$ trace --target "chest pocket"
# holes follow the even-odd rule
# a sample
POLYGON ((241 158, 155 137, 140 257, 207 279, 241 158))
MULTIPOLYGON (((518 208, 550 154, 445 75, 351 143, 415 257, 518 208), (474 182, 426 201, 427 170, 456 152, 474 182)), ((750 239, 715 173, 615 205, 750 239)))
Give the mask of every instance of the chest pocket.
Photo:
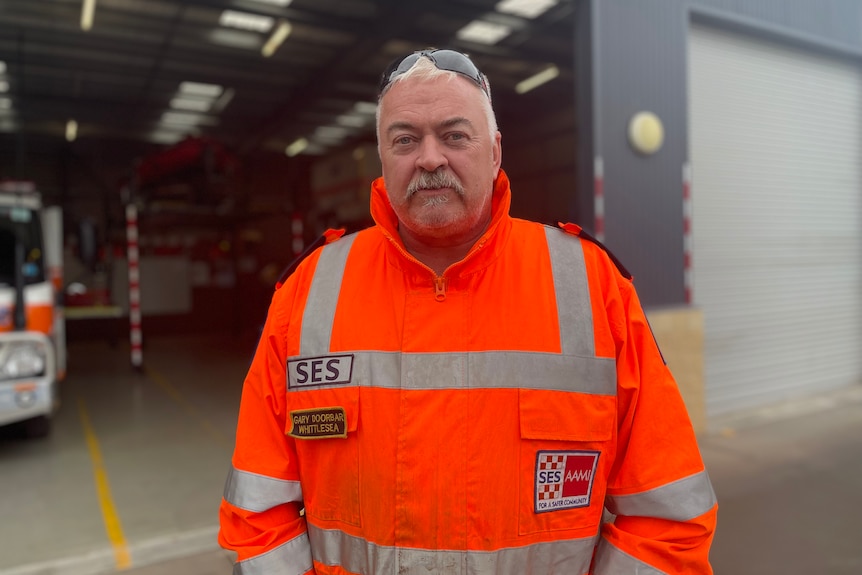
POLYGON ((299 469, 306 513, 310 517, 325 520, 334 520, 357 526, 361 525, 359 486, 359 451, 357 435, 360 431, 359 410, 360 389, 356 386, 345 386, 303 390, 288 393, 288 423, 284 433, 293 435, 300 464, 299 469), (309 427, 300 430, 294 427, 300 423, 309 427), (342 428, 339 419, 341 411, 345 420, 342 428))
POLYGON ((519 393, 520 460, 519 477, 519 535, 558 530, 584 530, 584 536, 595 534, 602 516, 606 487, 606 477, 614 454, 612 448, 616 417, 615 397, 610 396, 543 390, 521 389, 519 393))

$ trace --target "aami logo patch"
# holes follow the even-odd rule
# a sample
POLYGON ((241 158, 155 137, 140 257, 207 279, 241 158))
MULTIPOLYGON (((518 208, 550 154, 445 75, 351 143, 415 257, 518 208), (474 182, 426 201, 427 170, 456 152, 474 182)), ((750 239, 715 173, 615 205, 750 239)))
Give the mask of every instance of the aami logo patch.
POLYGON ((287 364, 288 372, 288 388, 313 386, 346 384, 351 382, 353 355, 334 355, 330 356, 289 360, 287 364))
POLYGON ((596 451, 538 451, 537 456, 535 483, 535 509, 536 513, 589 506, 593 481, 600 453, 596 451))

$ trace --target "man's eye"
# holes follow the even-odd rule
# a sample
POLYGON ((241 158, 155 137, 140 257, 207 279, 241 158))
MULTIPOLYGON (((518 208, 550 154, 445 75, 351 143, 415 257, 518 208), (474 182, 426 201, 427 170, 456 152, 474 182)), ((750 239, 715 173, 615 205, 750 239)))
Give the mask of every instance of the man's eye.
POLYGON ((411 143, 412 139, 408 136, 402 136, 396 139, 396 144, 403 145, 407 145, 411 143))

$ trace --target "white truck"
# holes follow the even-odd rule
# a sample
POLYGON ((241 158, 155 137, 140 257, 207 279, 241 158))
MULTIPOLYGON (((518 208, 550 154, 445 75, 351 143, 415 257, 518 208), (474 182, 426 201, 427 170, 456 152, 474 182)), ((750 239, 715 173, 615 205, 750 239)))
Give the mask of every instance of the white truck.
POLYGON ((59 382, 65 377, 66 365, 65 327, 62 300, 63 225, 61 208, 57 207, 44 208, 39 194, 32 182, 20 181, 0 181, 0 427, 19 422, 27 437, 44 437, 50 433, 52 418, 59 406, 59 382))

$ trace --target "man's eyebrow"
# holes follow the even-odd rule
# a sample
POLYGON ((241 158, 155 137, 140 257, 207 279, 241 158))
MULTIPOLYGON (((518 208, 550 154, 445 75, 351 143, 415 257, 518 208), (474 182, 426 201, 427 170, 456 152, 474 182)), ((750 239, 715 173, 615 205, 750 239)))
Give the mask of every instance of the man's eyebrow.
MULTIPOLYGON (((443 121, 438 124, 436 127, 446 129, 461 125, 472 127, 473 123, 468 119, 464 117, 454 117, 443 121)), ((399 121, 391 124, 387 127, 386 132, 390 133, 403 130, 412 131, 416 129, 414 124, 404 121, 399 121)))
POLYGON ((442 128, 449 128, 461 125, 465 125, 469 127, 473 126, 472 122, 468 119, 464 117, 456 117, 443 121, 438 125, 442 128))
POLYGON ((391 124, 387 127, 386 131, 388 134, 394 132, 403 130, 410 131, 414 130, 415 126, 409 122, 403 121, 399 121, 391 124))

